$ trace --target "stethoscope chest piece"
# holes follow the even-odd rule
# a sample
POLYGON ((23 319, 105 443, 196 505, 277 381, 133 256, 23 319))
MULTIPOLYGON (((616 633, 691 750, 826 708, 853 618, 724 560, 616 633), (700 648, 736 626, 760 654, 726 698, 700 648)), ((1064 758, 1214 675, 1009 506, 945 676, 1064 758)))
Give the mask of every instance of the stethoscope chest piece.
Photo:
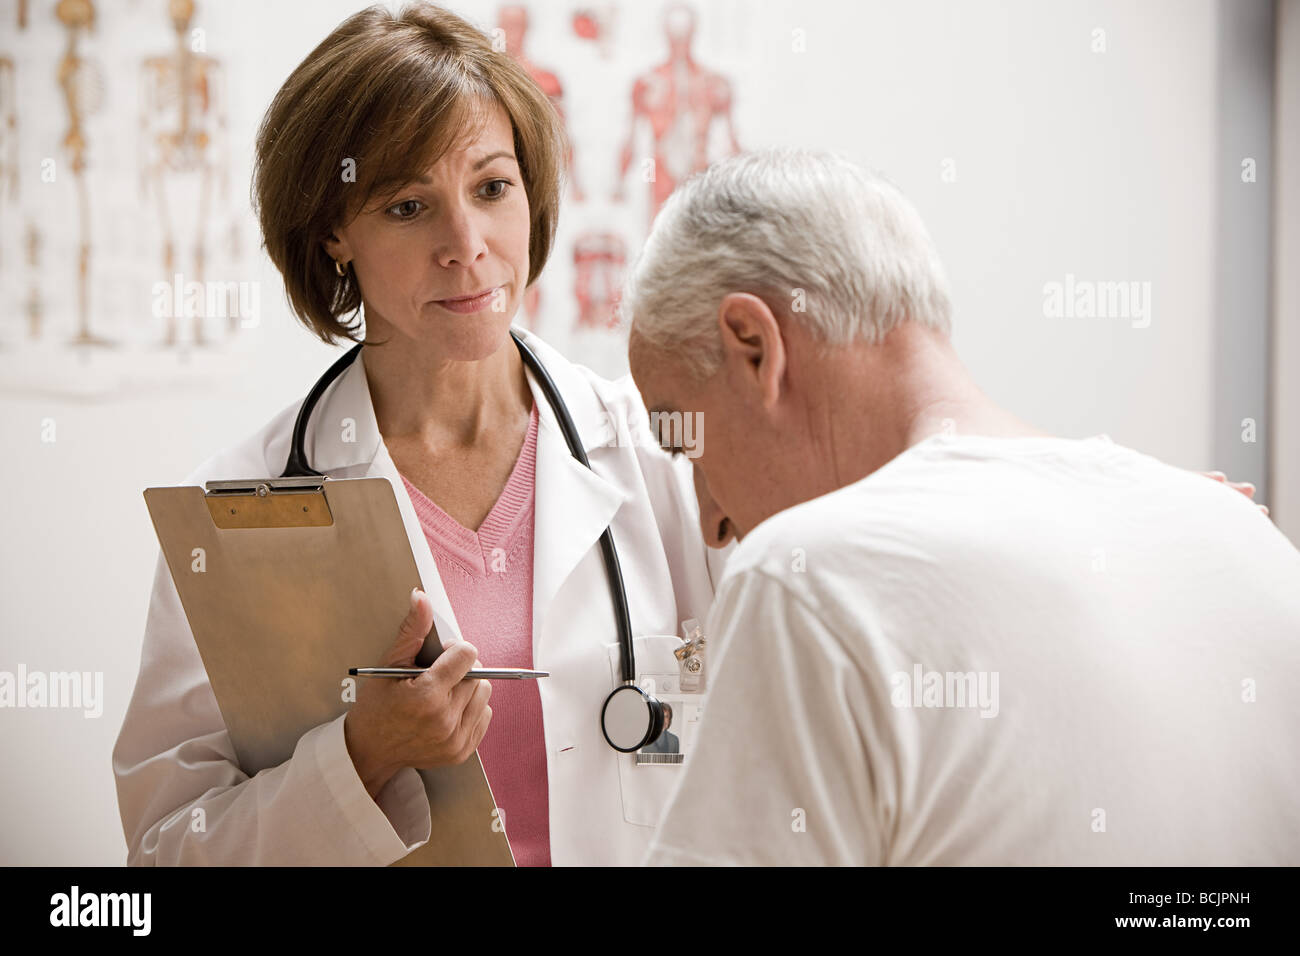
POLYGON ((607 696, 602 709, 601 720, 602 730, 607 741, 615 750, 625 753, 632 753, 651 743, 658 738, 664 728, 664 705, 635 684, 625 683, 617 687, 607 696))

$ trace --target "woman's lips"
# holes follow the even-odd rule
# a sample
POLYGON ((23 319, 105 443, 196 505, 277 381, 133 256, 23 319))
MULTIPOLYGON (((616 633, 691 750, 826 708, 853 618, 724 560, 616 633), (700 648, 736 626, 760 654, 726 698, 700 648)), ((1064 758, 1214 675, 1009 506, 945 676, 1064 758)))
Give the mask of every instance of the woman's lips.
POLYGON ((469 314, 478 312, 488 307, 500 287, 495 287, 475 297, 443 300, 436 300, 437 304, 450 311, 460 314, 469 314))

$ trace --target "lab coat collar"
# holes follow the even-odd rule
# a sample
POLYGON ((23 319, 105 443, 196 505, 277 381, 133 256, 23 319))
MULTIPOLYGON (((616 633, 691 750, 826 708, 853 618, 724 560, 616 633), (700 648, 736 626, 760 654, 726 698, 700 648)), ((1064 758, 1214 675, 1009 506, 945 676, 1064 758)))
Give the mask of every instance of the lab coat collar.
MULTIPOLYGON (((527 376, 539 417, 535 472, 533 592, 533 626, 535 658, 551 604, 559 589, 632 494, 584 466, 572 456, 554 412, 531 371, 527 376)), ((421 580, 433 604, 436 628, 444 646, 463 638, 414 506, 377 426, 363 360, 359 356, 322 398, 307 439, 308 458, 314 468, 334 477, 386 477, 391 483, 421 580)), ((577 367, 532 333, 517 329, 548 372, 564 398, 587 453, 610 442, 615 434, 614 425, 593 386, 577 367)))
MULTIPOLYGON (((329 473, 372 463, 382 442, 369 389, 363 351, 321 398, 305 443, 308 460, 316 470, 329 473)), ((577 368, 554 349, 528 330, 516 327, 517 331, 538 357, 564 398, 587 453, 610 442, 616 433, 614 424, 592 386, 577 368)), ((563 437, 553 410, 530 371, 528 379, 539 414, 539 423, 563 437)))

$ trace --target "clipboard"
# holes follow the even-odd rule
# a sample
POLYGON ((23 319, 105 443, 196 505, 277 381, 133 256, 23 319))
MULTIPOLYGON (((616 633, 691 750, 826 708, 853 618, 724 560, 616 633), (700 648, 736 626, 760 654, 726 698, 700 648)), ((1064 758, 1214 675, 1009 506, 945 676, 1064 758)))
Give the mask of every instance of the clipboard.
MULTIPOLYGON (((249 776, 290 759, 301 734, 342 714, 348 706, 343 697, 348 667, 375 662, 390 647, 407 612, 411 588, 422 585, 390 481, 381 477, 342 479, 315 477, 206 482, 206 490, 197 486, 147 488, 143 493, 154 527, 242 769, 249 776)), ((515 865, 477 752, 463 764, 420 770, 430 805, 431 833, 428 841, 392 866, 515 865)))

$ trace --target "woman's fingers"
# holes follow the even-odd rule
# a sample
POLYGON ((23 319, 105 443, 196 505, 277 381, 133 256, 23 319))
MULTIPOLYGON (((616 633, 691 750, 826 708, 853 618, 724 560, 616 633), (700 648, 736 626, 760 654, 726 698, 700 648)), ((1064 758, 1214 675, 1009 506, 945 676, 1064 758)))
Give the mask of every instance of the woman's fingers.
MULTIPOLYGON (((1225 473, 1219 471, 1201 472, 1205 476, 1230 487, 1253 501, 1257 488, 1252 482, 1235 482, 1228 479, 1225 473)), ((1269 509, 1264 504, 1256 505, 1265 516, 1269 516, 1269 509)))
POLYGON ((1253 500, 1254 495, 1256 491, 1256 487, 1251 482, 1235 482, 1228 479, 1225 473, 1219 471, 1201 472, 1205 476, 1220 483, 1231 487, 1240 493, 1253 500))
POLYGON ((1255 487, 1252 483, 1246 482, 1238 482, 1226 481, 1227 484, 1241 493, 1252 499, 1256 491, 1255 487))
POLYGON ((416 588, 411 592, 408 612, 400 625, 394 642, 381 660, 380 666, 412 666, 433 624, 433 613, 431 601, 424 592, 416 588))

